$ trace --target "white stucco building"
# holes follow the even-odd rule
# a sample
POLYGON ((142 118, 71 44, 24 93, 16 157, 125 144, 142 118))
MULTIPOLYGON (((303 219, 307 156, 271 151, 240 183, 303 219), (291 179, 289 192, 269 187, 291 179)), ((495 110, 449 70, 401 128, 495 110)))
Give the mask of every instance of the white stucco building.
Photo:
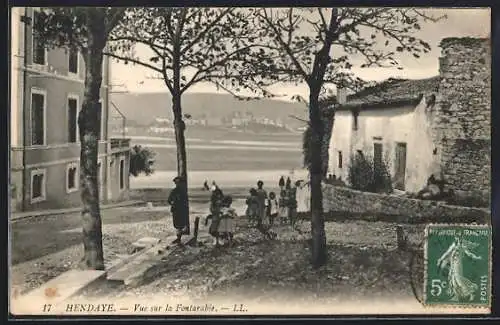
POLYGON ((348 172, 351 159, 355 154, 362 153, 366 156, 371 156, 375 160, 382 160, 388 165, 395 189, 413 192, 419 191, 425 184, 427 179, 436 167, 437 158, 435 156, 430 126, 432 119, 432 109, 439 86, 439 77, 420 80, 411 80, 391 79, 352 95, 346 97, 341 89, 338 94, 339 104, 336 110, 329 151, 330 160, 329 173, 348 181, 348 172))

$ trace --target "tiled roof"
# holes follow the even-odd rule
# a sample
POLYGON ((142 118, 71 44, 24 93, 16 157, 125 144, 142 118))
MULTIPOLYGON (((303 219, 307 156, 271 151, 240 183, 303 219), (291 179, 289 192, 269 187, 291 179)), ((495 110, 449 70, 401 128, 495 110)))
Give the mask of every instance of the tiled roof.
POLYGON ((370 87, 365 88, 357 93, 347 96, 347 103, 336 109, 349 109, 358 108, 362 109, 379 108, 385 108, 392 107, 396 105, 407 104, 417 104, 424 94, 434 93, 438 92, 440 77, 436 76, 431 78, 415 80, 403 79, 389 79, 370 87))

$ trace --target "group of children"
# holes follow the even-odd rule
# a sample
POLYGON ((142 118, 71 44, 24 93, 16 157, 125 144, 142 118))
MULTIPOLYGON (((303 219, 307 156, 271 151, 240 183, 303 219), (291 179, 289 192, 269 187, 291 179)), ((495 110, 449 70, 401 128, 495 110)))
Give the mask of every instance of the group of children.
POLYGON ((255 189, 253 187, 250 191, 250 195, 246 201, 247 206, 246 215, 252 225, 257 225, 262 224, 266 226, 273 226, 276 220, 278 220, 280 224, 289 223, 294 225, 297 213, 297 189, 300 185, 300 181, 296 182, 295 186, 292 186, 290 178, 287 178, 286 183, 283 177, 280 178, 279 185, 280 189, 279 198, 277 197, 275 192, 270 192, 268 197, 266 191, 262 189, 263 184, 260 180, 257 184, 259 188, 255 189))
MULTIPOLYGON (((290 177, 285 181, 282 176, 279 183, 280 190, 279 199, 274 191, 267 194, 263 187, 264 183, 261 181, 257 181, 257 188, 250 189, 246 202, 247 207, 245 213, 251 226, 259 229, 264 233, 269 234, 269 230, 277 221, 281 224, 289 223, 294 227, 297 214, 297 189, 301 187, 301 182, 297 181, 292 187, 290 177)), ((211 189, 210 212, 205 221, 205 226, 211 220, 209 231, 210 235, 214 237, 214 243, 217 247, 221 244, 228 245, 232 244, 234 229, 234 220, 237 215, 235 211, 232 207, 232 197, 224 195, 221 189, 213 181, 211 189)))
POLYGON ((228 195, 224 195, 221 189, 213 181, 211 189, 210 212, 205 221, 205 226, 207 226, 210 219, 211 223, 209 229, 209 233, 214 239, 214 243, 216 246, 220 246, 222 240, 222 245, 232 245, 234 230, 234 219, 237 215, 235 211, 232 207, 232 197, 228 195))

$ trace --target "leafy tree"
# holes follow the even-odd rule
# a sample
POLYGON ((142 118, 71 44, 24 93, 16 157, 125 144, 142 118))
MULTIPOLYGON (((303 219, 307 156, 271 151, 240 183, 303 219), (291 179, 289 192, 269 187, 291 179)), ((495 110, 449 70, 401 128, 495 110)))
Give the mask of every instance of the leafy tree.
POLYGON ((100 213, 97 170, 98 142, 100 135, 100 115, 101 110, 100 93, 102 81, 103 53, 107 43, 109 34, 123 16, 126 8, 78 7, 67 7, 63 8, 44 8, 34 23, 34 29, 37 36, 48 48, 64 48, 74 50, 79 50, 83 57, 85 65, 85 90, 82 106, 78 116, 78 121, 81 145, 80 162, 80 186, 81 190, 84 255, 83 262, 89 269, 104 270, 104 263, 102 241, 102 225, 100 213))
POLYGON ((151 175, 154 171, 153 167, 155 154, 154 152, 147 148, 143 148, 143 147, 139 145, 135 145, 131 150, 130 157, 130 168, 129 173, 135 177, 142 173, 143 173, 147 176, 151 175))
POLYGON ((429 44, 415 36, 415 31, 419 30, 421 21, 436 21, 422 11, 412 8, 283 8, 276 9, 266 8, 255 11, 256 23, 260 28, 259 36, 261 47, 246 68, 261 72, 261 76, 267 81, 261 85, 268 85, 279 82, 306 83, 309 89, 308 105, 309 109, 309 121, 311 129, 310 156, 311 206, 312 220, 311 225, 313 242, 312 249, 312 261, 314 266, 322 266, 326 261, 327 255, 323 213, 321 184, 323 167, 321 151, 326 128, 320 107, 320 98, 329 84, 352 89, 357 89, 364 83, 352 73, 351 68, 356 64, 355 59, 361 57, 365 60, 361 67, 380 66, 399 66, 395 52, 408 53, 417 58, 430 50, 429 44))
MULTIPOLYGON (((325 129, 321 141, 321 150, 322 168, 321 173, 322 177, 326 177, 328 171, 329 157, 329 150, 330 142, 334 120, 334 110, 327 105, 331 103, 336 103, 335 98, 334 100, 322 101, 320 105, 322 111, 321 116, 323 121, 323 125, 325 129)), ((303 134, 303 166, 309 170, 311 169, 312 156, 311 158, 311 142, 313 138, 313 131, 309 122, 307 127, 303 134)))
POLYGON ((163 80, 172 97, 171 107, 174 119, 174 125, 177 148, 177 173, 186 182, 182 188, 187 192, 187 160, 185 140, 185 127, 182 105, 182 95, 195 84, 202 82, 212 82, 222 89, 235 95, 243 89, 258 89, 262 93, 267 93, 252 77, 244 72, 246 59, 251 53, 251 49, 256 40, 255 34, 251 22, 251 13, 235 8, 152 8, 137 7, 127 10, 125 17, 111 35, 109 50, 106 54, 127 64, 131 63, 145 67, 156 73, 159 79, 163 80), (134 51, 139 44, 150 51, 150 57, 138 57, 134 51))

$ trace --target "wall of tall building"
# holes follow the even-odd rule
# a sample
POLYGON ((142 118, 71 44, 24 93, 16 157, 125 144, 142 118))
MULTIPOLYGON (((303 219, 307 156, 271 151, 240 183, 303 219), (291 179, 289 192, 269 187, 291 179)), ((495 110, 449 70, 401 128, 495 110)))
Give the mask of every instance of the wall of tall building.
MULTIPOLYGON (((34 9, 15 8, 12 14, 12 56, 16 58, 11 67, 13 73, 11 79, 11 125, 16 126, 11 129, 11 182, 16 189, 12 206, 16 210, 53 209, 80 205, 79 171, 80 149, 78 126, 76 126, 76 139, 70 136, 75 130, 69 126, 76 123, 77 115, 71 114, 69 100, 76 100, 76 112, 80 110, 84 96, 84 85, 85 67, 82 55, 78 53, 76 74, 70 71, 70 53, 65 49, 46 49, 43 60, 34 60, 36 42, 33 38, 33 31, 31 26, 21 22, 21 17, 25 15, 33 19, 34 9), (43 95, 43 111, 38 118, 34 118, 33 94, 43 95), (34 126, 43 124, 43 139, 33 142, 34 126), (27 62, 24 66, 24 55, 26 55, 27 62), (77 170, 70 173, 71 167, 77 170)), ((108 136, 109 74, 110 67, 109 60, 105 57, 103 67, 103 81, 101 91, 101 133, 99 143, 99 159, 102 165, 100 174, 101 198, 106 201, 108 194, 108 187, 112 187, 117 180, 108 178, 110 166, 107 157, 109 150, 108 136)), ((125 153, 129 148, 121 148, 125 153)))

